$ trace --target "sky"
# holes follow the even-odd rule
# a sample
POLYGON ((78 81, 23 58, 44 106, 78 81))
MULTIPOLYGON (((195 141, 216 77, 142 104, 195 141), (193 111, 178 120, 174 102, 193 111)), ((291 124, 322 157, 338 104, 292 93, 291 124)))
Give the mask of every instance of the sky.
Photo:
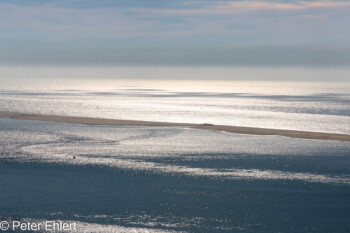
POLYGON ((0 66, 178 66, 192 67, 205 66, 248 67, 276 67, 350 67, 350 1, 334 0, 306 0, 302 1, 280 0, 238 0, 234 1, 194 0, 181 1, 148 0, 0 0, 0 66))

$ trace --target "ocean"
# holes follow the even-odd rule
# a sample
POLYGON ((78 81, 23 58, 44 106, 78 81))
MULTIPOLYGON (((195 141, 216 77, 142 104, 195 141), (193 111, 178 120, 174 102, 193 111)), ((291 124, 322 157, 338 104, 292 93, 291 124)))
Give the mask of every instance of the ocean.
MULTIPOLYGON (((350 142, 298 139, 276 136, 241 135, 216 131, 176 127, 87 126, 75 124, 20 120, 0 118, 0 221, 42 222, 47 221, 60 221, 76 224, 78 229, 66 232, 281 232, 350 232, 350 142)), ((0 111, 19 112, 42 114, 176 122, 204 123, 327 132, 350 133, 350 89, 348 84, 341 83, 279 82, 200 81, 70 80, 58 80, 34 81, 2 80, 0 88, 0 111)))
POLYGON ((98 117, 104 118, 153 121, 191 123, 210 123, 214 124, 311 131, 341 133, 350 134, 350 83, 310 82, 262 82, 222 81, 168 80, 126 80, 104 79, 57 79, 35 80, 1 79, 0 92, 0 111, 58 115, 98 117))

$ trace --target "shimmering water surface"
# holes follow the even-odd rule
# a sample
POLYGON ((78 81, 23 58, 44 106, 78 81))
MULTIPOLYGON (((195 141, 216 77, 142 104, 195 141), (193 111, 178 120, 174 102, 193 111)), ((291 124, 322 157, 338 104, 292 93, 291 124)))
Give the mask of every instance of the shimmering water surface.
MULTIPOLYGON (((350 232, 350 142, 304 140, 273 136, 238 135, 212 131, 177 128, 89 126, 30 121, 11 120, 3 118, 0 122, 0 219, 38 222, 46 220, 59 220, 77 223, 80 232, 292 232, 350 232)), ((0 79, 0 111, 58 115, 100 117, 104 118, 176 122, 207 123, 256 127, 345 133, 350 134, 350 85, 346 83, 203 81, 82 80, 76 79, 17 80, 0 79)))
POLYGON ((346 133, 350 133, 350 83, 306 82, 251 82, 229 81, 211 81, 147 80, 126 80, 80 79, 12 80, 1 78, 0 83, 0 111, 20 112, 59 115, 99 117, 106 118, 174 122, 209 123, 224 125, 233 125, 269 128, 346 133))
POLYGON ((30 121, 11 120, 2 118, 0 122, 0 217, 7 220, 18 219, 34 221, 51 220, 76 221, 81 232, 263 232, 350 232, 350 143, 346 142, 293 139, 275 136, 238 135, 212 131, 180 128, 128 127, 91 126, 30 121))

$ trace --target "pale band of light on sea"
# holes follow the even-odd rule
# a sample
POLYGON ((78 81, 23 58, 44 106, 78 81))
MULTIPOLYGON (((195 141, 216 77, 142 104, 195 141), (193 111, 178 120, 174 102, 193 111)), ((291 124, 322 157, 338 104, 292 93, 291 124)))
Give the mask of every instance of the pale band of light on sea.
POLYGON ((246 82, 236 81, 154 80, 78 79, 16 80, 2 79, 2 84, 0 88, 0 111, 69 116, 80 116, 102 118, 187 123, 207 123, 223 125, 243 126, 263 128, 300 130, 307 131, 339 133, 350 134, 350 85, 345 83, 309 82, 258 82, 250 81, 246 82))

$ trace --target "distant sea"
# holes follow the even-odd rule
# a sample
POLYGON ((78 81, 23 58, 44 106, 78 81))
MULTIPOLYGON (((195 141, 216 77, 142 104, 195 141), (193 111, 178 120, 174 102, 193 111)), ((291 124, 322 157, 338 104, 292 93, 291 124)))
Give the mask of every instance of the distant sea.
POLYGON ((224 125, 230 125, 325 132, 350 133, 350 83, 314 82, 270 82, 214 81, 152 80, 72 79, 18 80, 0 79, 0 111, 19 112, 56 115, 81 116, 122 119, 173 122, 208 123, 224 125))

